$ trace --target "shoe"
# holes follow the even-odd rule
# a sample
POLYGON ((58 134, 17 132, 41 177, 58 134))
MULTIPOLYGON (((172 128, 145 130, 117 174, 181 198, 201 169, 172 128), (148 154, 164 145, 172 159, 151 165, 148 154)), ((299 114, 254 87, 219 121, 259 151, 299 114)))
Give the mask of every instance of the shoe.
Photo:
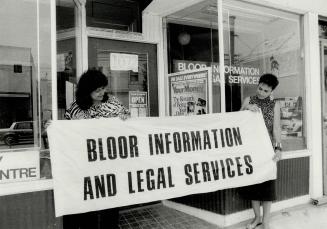
POLYGON ((255 224, 250 224, 252 223, 247 224, 246 229, 254 229, 258 226, 262 224, 260 221, 259 223, 255 224))

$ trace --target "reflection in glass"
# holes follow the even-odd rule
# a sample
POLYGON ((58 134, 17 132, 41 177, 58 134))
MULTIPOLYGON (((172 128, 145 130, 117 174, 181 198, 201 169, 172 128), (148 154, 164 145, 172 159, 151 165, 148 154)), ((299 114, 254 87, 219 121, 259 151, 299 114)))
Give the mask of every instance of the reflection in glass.
POLYGON ((37 68, 39 64, 39 60, 37 54, 38 49, 37 38, 37 16, 36 12, 37 6, 36 1, 21 2, 16 0, 7 2, 7 0, 1 3, 7 7, 1 7, 0 12, 1 17, 0 24, 2 34, 7 34, 0 37, 0 78, 1 82, 0 87, 0 150, 3 149, 38 147, 40 135, 38 121, 39 112, 38 107, 38 79, 37 68))
POLYGON ((225 65, 229 65, 229 69, 225 68, 226 86, 226 107, 227 111, 238 111, 243 100, 249 96, 255 94, 259 78, 263 73, 272 73, 278 77, 280 84, 274 92, 274 98, 278 100, 281 106, 281 124, 283 147, 284 150, 296 150, 305 148, 305 135, 303 119, 304 75, 304 61, 301 55, 300 15, 277 11, 267 8, 245 4, 240 5, 235 1, 226 1, 223 8, 224 26, 225 65))

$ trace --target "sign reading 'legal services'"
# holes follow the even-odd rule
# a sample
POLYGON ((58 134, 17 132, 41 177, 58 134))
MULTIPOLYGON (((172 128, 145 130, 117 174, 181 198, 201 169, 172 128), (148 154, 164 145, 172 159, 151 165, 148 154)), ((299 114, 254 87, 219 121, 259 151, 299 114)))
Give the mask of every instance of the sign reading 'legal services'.
POLYGON ((276 166, 272 159, 274 152, 261 114, 246 111, 223 114, 213 114, 197 116, 157 117, 140 118, 123 121, 119 119, 66 120, 54 121, 48 129, 54 181, 54 191, 56 216, 64 215, 142 203, 178 197, 197 193, 201 193, 259 183, 276 178, 276 166))

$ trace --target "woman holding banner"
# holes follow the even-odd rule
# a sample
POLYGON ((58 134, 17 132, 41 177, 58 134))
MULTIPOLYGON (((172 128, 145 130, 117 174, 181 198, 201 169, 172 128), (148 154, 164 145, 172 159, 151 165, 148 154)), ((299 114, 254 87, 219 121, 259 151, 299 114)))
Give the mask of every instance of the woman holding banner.
MULTIPOLYGON (((70 120, 79 119, 106 118, 115 117, 119 117, 124 120, 128 118, 130 114, 128 110, 114 97, 107 94, 108 79, 101 71, 95 70, 87 70, 80 78, 77 86, 76 99, 67 110, 65 114, 65 118, 70 120)), ((118 208, 113 209, 109 209, 98 211, 69 215, 65 215, 63 218, 63 229, 114 229, 118 228, 119 216, 118 208)))
MULTIPOLYGON (((246 98, 240 110, 250 110, 254 112, 262 112, 263 117, 270 137, 275 146, 275 154, 272 160, 277 161, 281 159, 281 141, 280 118, 280 105, 272 97, 273 90, 278 86, 279 82, 276 76, 272 74, 265 74, 260 77, 256 92, 256 95, 246 98)), ((270 180, 265 182, 245 187, 241 189, 241 193, 244 198, 251 200, 252 207, 254 211, 255 217, 246 227, 248 229, 252 229, 262 224, 264 229, 269 229, 270 210, 272 201, 276 199, 275 180, 270 180), (260 210, 260 206, 261 202, 263 207, 263 216, 261 221, 260 210)))

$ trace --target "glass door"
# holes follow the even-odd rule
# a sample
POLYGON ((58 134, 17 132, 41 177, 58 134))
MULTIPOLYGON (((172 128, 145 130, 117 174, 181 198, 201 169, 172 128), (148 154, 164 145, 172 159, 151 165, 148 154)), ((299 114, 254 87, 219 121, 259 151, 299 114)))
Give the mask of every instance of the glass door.
POLYGON ((323 188, 324 195, 327 195, 327 39, 321 39, 320 41, 320 45, 321 51, 320 49, 321 57, 321 64, 322 90, 322 111, 323 127, 322 125, 323 130, 322 131, 323 135, 322 140, 323 138, 323 168, 324 174, 323 172, 324 186, 324 190, 323 188))
POLYGON ((101 70, 108 78, 109 85, 108 88, 108 92, 120 100, 125 107, 129 108, 132 117, 137 117, 158 116, 158 91, 157 78, 156 45, 142 43, 104 39, 93 38, 89 38, 89 57, 89 68, 96 68, 101 70))

